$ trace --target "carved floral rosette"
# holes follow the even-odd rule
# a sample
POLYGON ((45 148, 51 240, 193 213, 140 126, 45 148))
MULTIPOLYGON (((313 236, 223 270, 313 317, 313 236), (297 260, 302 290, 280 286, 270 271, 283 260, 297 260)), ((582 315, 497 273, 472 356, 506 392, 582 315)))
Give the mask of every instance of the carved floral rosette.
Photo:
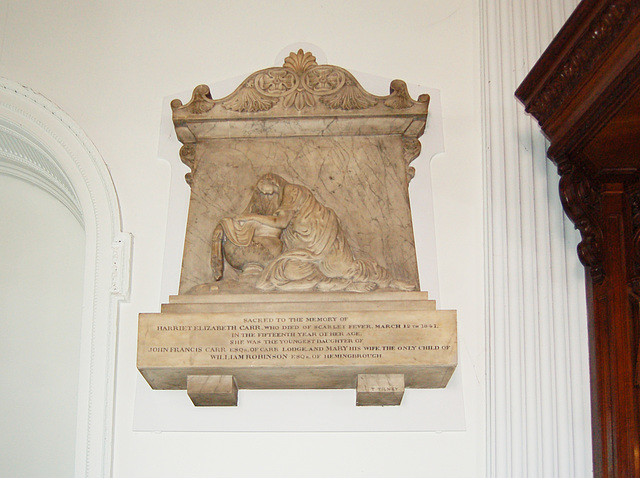
MULTIPOLYGON (((332 65, 318 65, 312 53, 299 50, 286 58, 282 67, 267 68, 256 72, 246 78, 236 90, 226 97, 215 100, 211 97, 209 86, 204 85, 196 86, 191 99, 186 105, 177 99, 172 101, 173 119, 179 140, 186 145, 181 152, 181 159, 194 171, 197 166, 191 146, 198 139, 207 139, 215 128, 201 126, 206 123, 210 125, 220 121, 226 122, 225 128, 218 128, 220 135, 233 137, 235 121, 255 120, 259 125, 256 129, 256 135, 286 136, 290 135, 303 136, 307 133, 303 123, 306 119, 325 120, 327 126, 335 129, 344 128, 347 134, 352 134, 353 119, 368 116, 388 119, 388 124, 382 126, 386 130, 378 130, 380 121, 370 131, 362 130, 361 120, 358 124, 360 134, 386 134, 393 133, 402 135, 408 178, 413 177, 413 170, 408 164, 420 154, 420 144, 417 139, 424 131, 428 111, 429 95, 421 95, 416 102, 410 96, 406 83, 401 80, 393 80, 390 85, 390 95, 378 96, 368 93, 348 70, 332 65), (283 131, 267 126, 267 122, 292 117, 300 119, 300 130, 283 131)), ((188 174, 186 180, 190 182, 192 174, 188 174)))

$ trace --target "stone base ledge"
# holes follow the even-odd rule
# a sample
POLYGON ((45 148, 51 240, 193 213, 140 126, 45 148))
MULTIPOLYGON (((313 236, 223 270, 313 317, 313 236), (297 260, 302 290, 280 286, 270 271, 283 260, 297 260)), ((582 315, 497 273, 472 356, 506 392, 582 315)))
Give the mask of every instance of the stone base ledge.
MULTIPOLYGON (((441 388, 446 386, 457 364, 457 332, 455 311, 438 310, 423 292, 379 292, 364 294, 345 293, 227 294, 200 296, 173 296, 159 314, 139 314, 138 368, 153 389, 188 389, 188 380, 201 380, 213 387, 211 379, 197 377, 229 376, 238 389, 332 389, 354 388, 367 382, 366 377, 402 376, 404 388, 441 388)), ((357 392, 363 405, 398 401, 398 394, 376 395, 374 383, 370 391, 357 392)))

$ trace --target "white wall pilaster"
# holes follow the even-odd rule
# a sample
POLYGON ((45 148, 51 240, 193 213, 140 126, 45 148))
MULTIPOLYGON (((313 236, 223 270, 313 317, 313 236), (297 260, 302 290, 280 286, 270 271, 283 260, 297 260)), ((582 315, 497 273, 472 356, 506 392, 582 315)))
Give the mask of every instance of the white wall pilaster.
POLYGON ((484 188, 485 194, 487 381, 488 404, 487 429, 488 444, 487 476, 494 478, 527 477, 583 478, 592 472, 584 273, 575 253, 579 236, 563 212, 559 201, 556 169, 546 158, 546 143, 537 125, 526 114, 513 95, 515 90, 577 4, 576 0, 481 0, 481 25, 483 65, 482 94, 484 146, 484 188))

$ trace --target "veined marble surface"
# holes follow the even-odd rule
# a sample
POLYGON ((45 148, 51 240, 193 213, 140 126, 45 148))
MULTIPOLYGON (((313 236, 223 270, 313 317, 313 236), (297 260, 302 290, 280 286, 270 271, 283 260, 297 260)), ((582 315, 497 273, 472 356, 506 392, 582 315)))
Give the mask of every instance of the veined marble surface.
MULTIPOLYGON (((300 52, 290 54, 283 67, 262 70, 250 76, 229 96, 220 100, 211 99, 206 86, 197 87, 190 102, 184 106, 179 100, 172 103, 176 131, 183 144, 180 156, 191 169, 187 179, 192 187, 179 293, 184 294, 203 284, 215 284, 216 278, 211 266, 213 230, 223 218, 236 217, 245 210, 260 178, 269 173, 278 175, 290 183, 308 188, 319 203, 335 212, 346 240, 355 258, 374 262, 387 270, 393 279, 419 287, 408 187, 413 171, 409 164, 420 152, 418 139, 424 130, 428 107, 428 96, 421 96, 416 102, 408 96, 405 83, 395 79, 391 84, 391 94, 385 98, 368 94, 347 71, 330 65, 317 65, 311 54, 300 52)), ((237 279, 240 274, 226 263, 223 280, 227 282, 237 279)))

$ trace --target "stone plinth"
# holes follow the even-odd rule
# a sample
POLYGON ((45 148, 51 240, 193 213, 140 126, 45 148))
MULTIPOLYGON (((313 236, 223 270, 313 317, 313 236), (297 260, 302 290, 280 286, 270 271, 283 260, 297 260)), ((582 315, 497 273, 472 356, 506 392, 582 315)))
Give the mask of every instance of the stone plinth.
POLYGON ((233 376, 227 376, 193 375, 187 377, 187 393, 195 406, 236 406, 238 401, 238 389, 235 380, 233 376))
POLYGON ((356 406, 379 406, 400 405, 403 397, 405 388, 404 383, 404 375, 400 374, 375 375, 367 374, 358 375, 356 390, 356 406))
POLYGON ((434 301, 428 301, 426 292, 402 292, 389 291, 363 294, 349 293, 331 293, 221 294, 172 297, 159 314, 140 314, 138 350, 138 368, 153 389, 186 389, 189 376, 233 376, 239 389, 335 389, 356 388, 359 375, 402 375, 406 388, 440 388, 446 386, 457 364, 456 311, 436 310, 434 301))

